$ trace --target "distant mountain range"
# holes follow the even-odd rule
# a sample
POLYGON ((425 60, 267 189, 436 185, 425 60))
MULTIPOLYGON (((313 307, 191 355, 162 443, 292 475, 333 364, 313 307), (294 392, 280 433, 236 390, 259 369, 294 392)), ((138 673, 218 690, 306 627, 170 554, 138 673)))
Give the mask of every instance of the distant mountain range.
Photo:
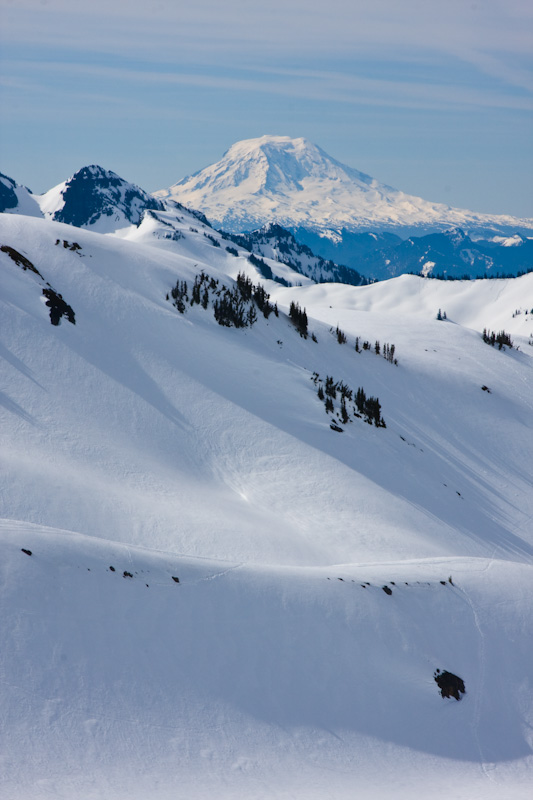
POLYGON ((408 273, 455 278, 518 275, 533 269, 533 220, 479 214, 432 203, 405 194, 329 157, 325 152, 305 140, 271 135, 234 144, 220 162, 153 195, 98 165, 84 167, 67 180, 40 196, 6 176, 0 174, 0 211, 39 216, 104 233, 117 233, 124 237, 128 229, 141 225, 146 212, 165 214, 159 219, 165 230, 152 235, 169 238, 173 219, 187 209, 206 225, 221 228, 241 246, 255 254, 289 266, 291 270, 319 282, 337 282, 355 285, 408 273))

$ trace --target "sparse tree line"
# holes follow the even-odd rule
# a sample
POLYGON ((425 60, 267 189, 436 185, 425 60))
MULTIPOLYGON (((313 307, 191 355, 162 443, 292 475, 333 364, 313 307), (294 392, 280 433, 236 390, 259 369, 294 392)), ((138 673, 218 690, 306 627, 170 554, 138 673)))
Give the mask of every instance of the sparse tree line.
POLYGON ((284 286, 288 287, 290 284, 286 280, 279 276, 274 275, 271 268, 268 265, 262 258, 255 256, 253 253, 248 256, 248 260, 258 271, 263 278, 274 281, 284 286))
POLYGON ((423 278, 427 280, 454 281, 496 280, 507 280, 522 277, 533 272, 533 267, 513 272, 507 273, 499 272, 492 274, 479 274, 475 276, 465 273, 461 276, 455 276, 444 273, 440 273, 425 275, 421 272, 410 271, 407 274, 423 278))
MULTIPOLYGON (((221 325, 231 328, 243 328, 250 327, 257 321, 257 309, 261 312, 266 319, 273 313, 279 316, 277 303, 271 304, 269 295, 261 284, 255 284, 243 273, 239 272, 235 286, 229 288, 217 279, 211 277, 203 271, 195 277, 191 290, 186 281, 178 281, 167 297, 167 301, 172 298, 173 304, 182 315, 189 306, 199 305, 206 310, 211 303, 216 321, 221 325)), ((382 355, 388 363, 398 365, 398 360, 395 356, 396 346, 387 342, 382 345, 377 339, 372 346, 368 340, 361 341, 357 335, 355 341, 355 352, 360 353, 364 350, 373 351, 377 356, 382 355)), ((309 333, 309 322, 306 310, 297 302, 292 301, 289 308, 289 318, 302 338, 306 339, 310 335, 314 342, 318 341, 314 333, 309 333)), ((338 326, 333 332, 339 344, 345 344, 348 340, 346 334, 338 326)), ((252 256, 249 260, 260 260, 252 256)))
MULTIPOLYGON (((376 340, 373 346, 368 340, 362 340, 357 336, 355 339, 355 350, 358 354, 364 351, 373 351, 377 356, 381 355, 389 362, 397 366, 399 361, 395 357, 396 348, 394 344, 385 343, 381 345, 380 341, 376 340)), ((343 344, 347 343, 347 336, 337 325, 336 329, 330 328, 330 332, 335 336, 339 344, 343 344)))
POLYGON ((220 243, 218 239, 211 235, 204 232, 204 237, 208 239, 211 243, 212 245, 216 247, 220 247, 220 243))
POLYGON ((355 392, 346 384, 341 381, 335 381, 333 377, 329 376, 323 381, 319 374, 314 372, 311 379, 317 387, 317 396, 324 404, 326 413, 334 415, 339 422, 346 425, 355 418, 363 418, 368 424, 386 428, 385 420, 381 417, 381 406, 378 398, 367 396, 362 386, 355 392))
POLYGON ((492 346, 498 345, 498 349, 501 350, 506 345, 511 348, 513 347, 513 343, 509 334, 503 330, 497 333, 493 331, 488 331, 487 329, 483 329, 482 337, 484 342, 492 346))
POLYGON ((195 279, 190 291, 187 282, 178 280, 167 299, 172 299, 174 305, 181 314, 185 313, 187 306, 200 305, 205 311, 211 304, 216 321, 222 326, 239 328, 250 327, 257 321, 257 309, 261 312, 266 319, 273 313, 278 316, 277 304, 270 303, 270 296, 260 284, 254 285, 250 279, 243 274, 239 273, 235 285, 229 288, 224 284, 202 271, 195 279))

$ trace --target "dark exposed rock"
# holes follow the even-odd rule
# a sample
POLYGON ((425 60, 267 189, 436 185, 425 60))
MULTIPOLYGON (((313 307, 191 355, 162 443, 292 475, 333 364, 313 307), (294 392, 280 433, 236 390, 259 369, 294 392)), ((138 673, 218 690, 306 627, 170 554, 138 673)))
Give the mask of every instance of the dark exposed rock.
POLYGON ((442 698, 449 698, 454 697, 458 702, 461 698, 461 695, 466 693, 464 682, 461 678, 447 671, 441 672, 438 668, 434 674, 434 679, 439 687, 442 698))
POLYGON ((14 180, 0 173, 0 213, 17 207, 19 201, 15 190, 17 185, 14 180))
POLYGON ((50 309, 50 320, 52 325, 59 325, 62 317, 65 316, 71 324, 75 324, 75 314, 71 306, 64 301, 61 294, 56 293, 53 289, 43 289, 43 294, 47 299, 46 304, 50 309))
POLYGON ((32 554, 32 551, 24 548, 21 548, 21 551, 29 556, 33 555, 32 554))
POLYGON ((382 587, 383 591, 388 595, 392 595, 392 590, 386 585, 382 587))
POLYGON ((8 255, 17 265, 22 267, 23 270, 29 270, 33 272, 43 280, 44 278, 35 266, 23 255, 13 248, 7 245, 1 245, 0 250, 8 255))
POLYGON ((70 243, 69 241, 65 240, 56 239, 55 246, 59 245, 62 241, 63 248, 68 249, 73 251, 77 251, 81 250, 81 246, 76 242, 74 242, 70 243))
POLYGON ((124 571, 123 573, 123 577, 133 578, 133 577, 132 573, 128 572, 129 571, 124 571))
POLYGON ((172 576, 172 580, 177 583, 179 583, 180 582, 178 577, 172 576))

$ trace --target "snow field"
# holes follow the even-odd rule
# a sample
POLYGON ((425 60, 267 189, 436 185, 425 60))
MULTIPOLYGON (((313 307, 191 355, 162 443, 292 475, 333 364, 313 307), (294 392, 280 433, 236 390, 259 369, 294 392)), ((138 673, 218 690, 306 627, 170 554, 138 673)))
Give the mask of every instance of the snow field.
POLYGON ((412 797, 415 793, 458 798, 528 797, 532 771, 531 594, 533 494, 531 490, 531 358, 527 349, 499 352, 481 342, 481 327, 512 330, 506 317, 528 298, 533 275, 512 281, 439 284, 408 276, 368 287, 308 286, 286 289, 262 280, 283 311, 293 298, 305 306, 318 342, 301 339, 283 313, 244 330, 220 328, 209 312, 195 306, 182 316, 164 297, 178 279, 192 282, 201 269, 225 282, 247 264, 199 235, 168 243, 144 234, 132 242, 42 220, 2 215, 0 239, 27 256, 76 312, 76 323, 52 327, 37 278, 0 252, 1 414, 1 633, 0 664, 2 737, 0 781, 12 800, 35 798, 247 797, 251 798, 412 797), (315 370, 379 397, 387 429, 378 429, 357 419, 335 434, 311 379, 315 370), (441 699, 432 673, 439 667, 463 677, 467 692, 461 702, 441 699), (355 353, 354 336, 396 344, 397 368, 371 352, 355 353), (350 340, 341 346, 329 329, 339 324, 350 340), (79 242, 78 253, 55 245, 56 239, 79 242), (434 319, 439 306, 449 313, 446 324, 434 319))
POLYGON ((162 798, 185 794, 207 798, 218 782, 221 797, 353 796, 354 787, 402 797, 426 784, 439 797, 449 790, 459 797, 496 797, 510 787, 509 797, 525 798, 530 765, 532 689, 528 676, 533 641, 528 621, 531 604, 531 567, 475 558, 321 568, 273 568, 179 557, 39 527, 2 522, 2 636, 14 645, 2 654, 3 718, 11 721, 3 757, 4 784, 10 797, 143 797, 149 785, 162 798), (435 668, 455 670, 465 680, 466 693, 461 702, 441 699, 433 675, 435 668), (20 552, 22 542, 32 556, 20 552))

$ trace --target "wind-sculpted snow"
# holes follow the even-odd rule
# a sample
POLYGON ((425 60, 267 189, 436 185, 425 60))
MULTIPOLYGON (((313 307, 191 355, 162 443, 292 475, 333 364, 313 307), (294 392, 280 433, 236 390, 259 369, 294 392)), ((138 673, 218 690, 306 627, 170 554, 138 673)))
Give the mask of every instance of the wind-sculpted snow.
POLYGON ((484 798, 528 798, 532 771, 531 600, 533 544, 532 443, 533 274, 515 280, 447 282, 408 276, 363 287, 334 284, 287 286, 261 279, 247 252, 181 209, 179 221, 165 226, 166 212, 154 212, 119 239, 49 220, 0 214, 0 242, 31 264, 76 310, 75 324, 50 325, 49 310, 35 287, 36 275, 0 250, 1 461, 0 556, 0 714, 8 734, 2 750, 2 788, 12 800, 57 798, 238 797, 353 798, 355 789, 375 798, 420 796, 484 798), (263 287, 279 310, 243 328, 221 326, 201 298, 180 314, 170 294, 178 281, 191 287, 203 272, 229 289, 240 273, 263 287), (378 399, 386 429, 356 418, 339 434, 317 393, 318 377, 378 399), (442 697, 433 677, 437 669, 461 677, 467 691, 460 701, 442 697), (482 340, 482 329, 510 332, 514 347, 492 348, 482 340), (302 337, 288 315, 292 302, 306 313, 308 336, 302 337), (375 342, 394 344, 398 365, 376 353, 375 342))

